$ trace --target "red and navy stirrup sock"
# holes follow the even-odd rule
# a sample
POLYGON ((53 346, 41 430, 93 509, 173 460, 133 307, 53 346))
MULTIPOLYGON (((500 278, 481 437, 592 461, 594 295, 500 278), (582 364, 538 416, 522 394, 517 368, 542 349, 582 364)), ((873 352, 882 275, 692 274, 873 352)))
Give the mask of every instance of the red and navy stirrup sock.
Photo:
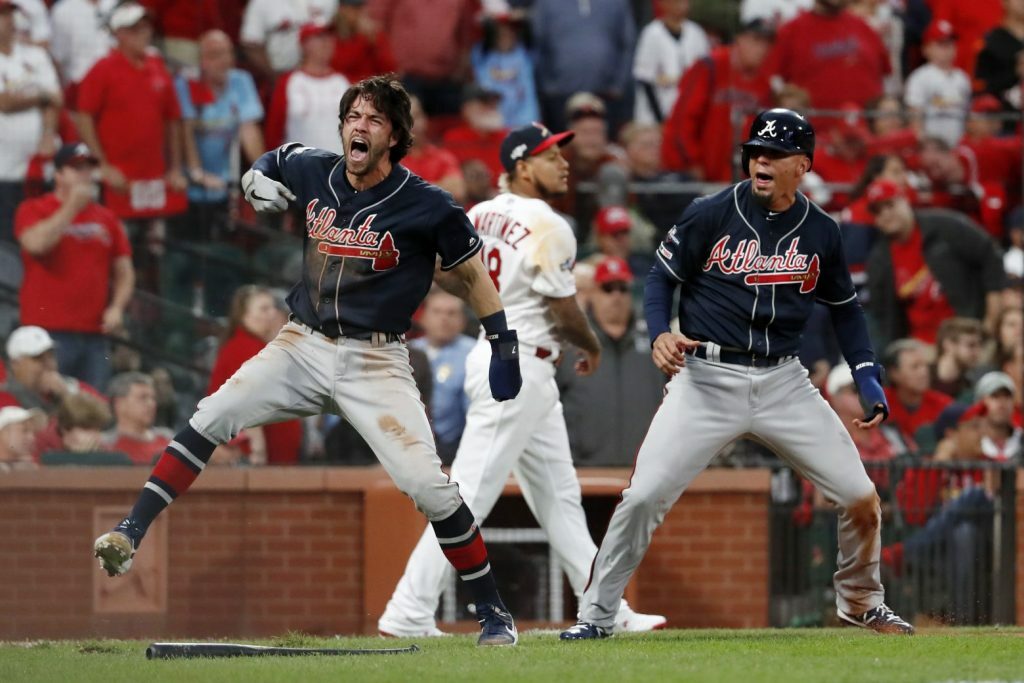
POLYGON ((200 434, 190 426, 187 426, 175 436, 160 457, 131 512, 129 517, 144 534, 152 522, 160 512, 188 489, 207 464, 216 446, 200 434))
POLYGON ((431 522, 438 541, 444 554, 473 593, 475 603, 479 605, 487 603, 505 608, 498 593, 493 573, 490 566, 486 547, 475 520, 467 505, 463 502, 458 509, 447 518, 431 522))

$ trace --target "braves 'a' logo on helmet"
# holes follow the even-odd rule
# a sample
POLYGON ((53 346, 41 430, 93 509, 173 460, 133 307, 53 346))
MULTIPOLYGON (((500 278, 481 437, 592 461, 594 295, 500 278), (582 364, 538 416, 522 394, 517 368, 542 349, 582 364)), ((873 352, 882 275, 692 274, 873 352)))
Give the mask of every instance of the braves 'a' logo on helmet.
POLYGON ((764 126, 761 130, 757 132, 757 137, 764 137, 769 135, 774 138, 777 137, 775 129, 776 120, 772 119, 767 121, 764 126))

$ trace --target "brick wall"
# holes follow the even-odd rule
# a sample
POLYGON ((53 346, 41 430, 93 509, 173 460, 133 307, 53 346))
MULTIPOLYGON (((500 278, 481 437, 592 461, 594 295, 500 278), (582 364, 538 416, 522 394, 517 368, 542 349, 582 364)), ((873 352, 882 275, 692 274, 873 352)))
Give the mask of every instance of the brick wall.
MULTIPOLYGON (((101 573, 91 555, 91 540, 130 506, 149 471, 139 468, 81 469, 59 468, 0 476, 0 541, 8 553, 0 568, 0 640, 81 637, 186 638, 266 636, 293 630, 316 634, 374 632, 377 619, 425 523, 379 468, 211 470, 155 523, 130 574, 111 580, 101 573)), ((768 619, 768 475, 762 472, 710 471, 698 478, 666 520, 628 593, 638 610, 665 612, 676 626, 765 626, 768 619)), ((608 495, 621 489, 628 472, 610 469, 581 475, 585 495, 608 495)), ((508 485, 505 495, 519 495, 516 486, 508 485)))
MULTIPOLYGON (((749 479, 698 480, 679 500, 653 538, 651 548, 637 574, 638 609, 667 615, 672 627, 731 627, 742 628, 767 627, 769 616, 769 548, 770 544, 767 485, 767 474, 751 472, 749 479)), ((729 473, 709 471, 709 478, 729 473)))

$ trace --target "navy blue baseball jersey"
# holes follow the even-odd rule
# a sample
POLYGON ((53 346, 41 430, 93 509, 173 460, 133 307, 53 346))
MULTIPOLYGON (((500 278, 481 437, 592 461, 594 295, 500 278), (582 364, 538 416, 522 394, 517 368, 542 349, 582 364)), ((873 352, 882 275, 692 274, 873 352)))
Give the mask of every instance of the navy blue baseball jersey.
POLYGON ((290 188, 305 217, 303 277, 291 290, 287 302, 293 314, 302 322, 332 337, 368 330, 403 334, 411 326, 411 317, 431 286, 437 253, 441 255, 441 268, 447 271, 477 254, 482 244, 462 208, 455 203, 450 194, 430 184, 397 163, 383 182, 358 193, 346 179, 343 156, 291 142, 263 155, 253 167, 290 188))
POLYGON ((835 307, 855 303, 856 296, 844 255, 838 223, 798 191, 794 205, 784 212, 771 213, 752 199, 749 180, 693 202, 656 251, 656 263, 675 280, 683 284, 678 308, 681 332, 692 339, 715 342, 723 347, 749 351, 759 356, 779 357, 797 354, 803 332, 815 300, 835 307))

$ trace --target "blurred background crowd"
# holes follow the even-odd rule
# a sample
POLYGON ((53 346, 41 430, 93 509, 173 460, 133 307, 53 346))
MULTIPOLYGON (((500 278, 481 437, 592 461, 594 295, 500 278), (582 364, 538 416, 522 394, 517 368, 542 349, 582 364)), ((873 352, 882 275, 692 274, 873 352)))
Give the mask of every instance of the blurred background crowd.
MULTIPOLYGON (((578 294, 605 348, 598 373, 582 379, 563 361, 557 374, 576 462, 581 466, 629 466, 661 396, 664 380, 653 366, 639 304, 655 247, 689 201, 743 178, 737 151, 755 112, 780 105, 806 113, 817 129, 817 151, 803 191, 840 221, 849 263, 886 373, 893 415, 880 432, 852 429, 861 407, 824 312, 815 313, 800 359, 850 430, 866 463, 915 460, 1020 462, 1024 338, 1021 89, 1024 67, 1024 0, 145 0, 141 3, 92 0, 0 0, 0 348, 0 469, 15 469, 80 462, 149 464, 204 394, 213 391, 275 334, 288 315, 282 297, 299 275, 305 216, 298 212, 271 220, 254 215, 238 195, 239 174, 261 153, 291 139, 340 152, 336 105, 349 84, 371 74, 395 71, 414 95, 415 145, 403 164, 470 206, 497 193, 498 147, 507 129, 537 120, 577 134, 568 148, 571 192, 556 203, 578 234, 578 294)), ((429 295, 410 334, 414 368, 444 460, 451 462, 465 420, 464 365, 476 326, 460 300, 439 291, 429 295)), ((371 464, 375 457, 341 417, 325 417, 247 430, 213 460, 226 465, 371 464)), ((746 441, 719 454, 719 465, 759 464, 774 456, 746 441)), ((919 486, 925 496, 942 496, 965 483, 946 479, 919 486)))

